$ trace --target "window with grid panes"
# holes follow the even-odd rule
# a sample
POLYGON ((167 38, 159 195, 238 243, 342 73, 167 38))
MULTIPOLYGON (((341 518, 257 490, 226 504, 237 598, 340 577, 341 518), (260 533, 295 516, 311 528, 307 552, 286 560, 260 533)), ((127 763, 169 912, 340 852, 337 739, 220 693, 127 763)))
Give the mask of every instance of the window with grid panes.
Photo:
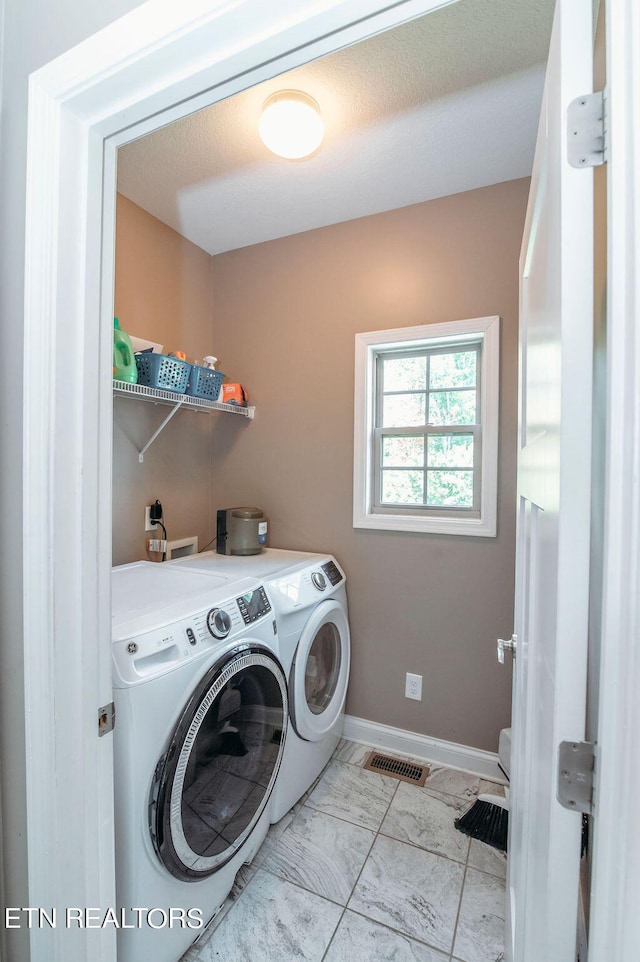
POLYGON ((354 525, 492 536, 495 532, 497 437, 498 318, 486 318, 357 336, 356 411, 356 476, 354 480, 354 525))
POLYGON ((377 401, 374 468, 375 506, 399 508, 420 506, 428 510, 479 511, 481 426, 478 422, 479 406, 479 344, 447 348, 423 349, 417 352, 379 353, 376 362, 377 401))

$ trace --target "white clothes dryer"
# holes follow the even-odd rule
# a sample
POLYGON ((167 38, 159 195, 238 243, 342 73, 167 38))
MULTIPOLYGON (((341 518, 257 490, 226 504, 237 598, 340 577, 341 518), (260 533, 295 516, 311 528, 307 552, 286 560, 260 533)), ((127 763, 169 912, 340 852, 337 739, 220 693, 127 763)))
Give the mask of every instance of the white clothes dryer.
POLYGON ((289 705, 289 725, 280 774, 275 786, 271 813, 272 821, 278 821, 310 787, 329 761, 342 735, 350 662, 350 638, 345 576, 333 556, 268 548, 253 556, 224 556, 209 552, 181 559, 170 564, 216 575, 237 576, 241 573, 263 579, 277 614, 280 659, 288 681, 289 705))
POLYGON ((273 822, 279 821, 319 776, 330 759, 342 735, 350 664, 350 638, 345 576, 332 556, 317 555, 310 560, 306 559, 267 582, 277 612, 281 658, 289 683, 289 729, 282 762, 281 774, 275 786, 271 815, 273 822))
POLYGON ((117 907, 129 925, 118 930, 118 961, 131 962, 153 957, 154 962, 177 962, 227 897, 239 867, 253 857, 270 825, 273 794, 283 755, 288 713, 286 677, 279 661, 275 614, 264 586, 254 579, 235 580, 164 565, 141 562, 112 569, 112 643, 115 714, 114 746, 117 907))

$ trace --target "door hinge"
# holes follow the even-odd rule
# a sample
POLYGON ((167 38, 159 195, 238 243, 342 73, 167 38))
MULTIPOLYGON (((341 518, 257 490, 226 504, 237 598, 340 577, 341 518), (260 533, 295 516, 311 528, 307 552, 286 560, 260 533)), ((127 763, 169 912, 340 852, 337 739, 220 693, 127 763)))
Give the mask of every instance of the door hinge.
POLYGON ((595 743, 565 741, 560 744, 558 754, 558 774, 557 797, 561 805, 569 810, 592 814, 593 810, 593 800, 595 749, 595 743))
POLYGON ((608 154, 607 104, 606 90, 578 97, 569 104, 567 111, 567 158, 571 166, 579 168, 599 166, 606 162, 608 154))
POLYGON ((98 733, 100 737, 114 730, 116 715, 115 706, 113 702, 98 709, 98 733))

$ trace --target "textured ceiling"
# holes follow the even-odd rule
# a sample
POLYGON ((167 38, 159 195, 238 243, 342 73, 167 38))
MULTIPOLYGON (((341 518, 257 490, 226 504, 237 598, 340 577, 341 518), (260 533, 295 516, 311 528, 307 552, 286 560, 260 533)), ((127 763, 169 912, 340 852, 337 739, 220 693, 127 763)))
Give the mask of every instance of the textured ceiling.
POLYGON ((118 191, 212 254, 530 174, 553 11, 553 0, 460 0, 454 4, 245 91, 122 148, 118 156, 118 191), (318 101, 326 124, 325 141, 313 157, 293 162, 274 157, 263 145, 256 130, 261 107, 268 94, 286 88, 302 89, 318 101))

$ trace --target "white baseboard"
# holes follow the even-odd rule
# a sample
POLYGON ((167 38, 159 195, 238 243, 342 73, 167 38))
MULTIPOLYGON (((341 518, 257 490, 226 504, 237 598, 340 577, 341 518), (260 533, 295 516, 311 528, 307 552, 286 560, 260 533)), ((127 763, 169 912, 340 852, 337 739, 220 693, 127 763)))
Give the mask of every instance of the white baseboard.
POLYGON ((434 738, 348 715, 345 715, 343 735, 345 739, 418 759, 464 771, 501 784, 508 784, 498 765, 498 755, 471 747, 434 738))

